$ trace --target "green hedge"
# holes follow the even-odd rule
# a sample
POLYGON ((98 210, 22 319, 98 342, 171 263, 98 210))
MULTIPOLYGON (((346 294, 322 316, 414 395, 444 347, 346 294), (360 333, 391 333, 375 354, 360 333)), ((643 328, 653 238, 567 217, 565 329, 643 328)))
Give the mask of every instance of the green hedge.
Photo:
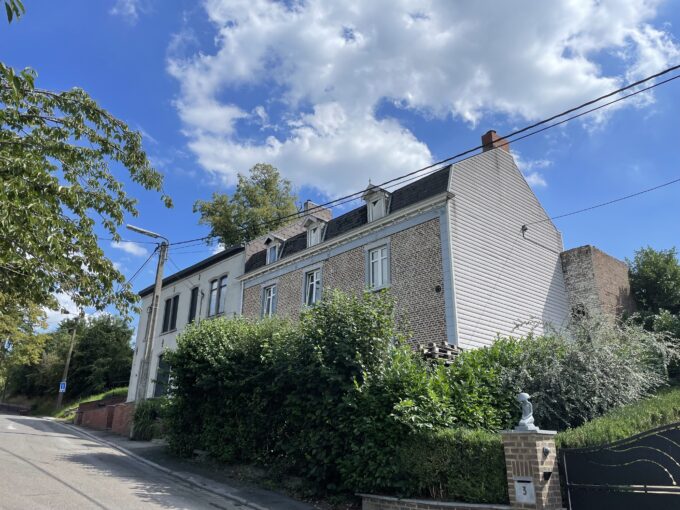
POLYGON ((654 428, 680 421, 680 389, 675 388, 661 392, 655 396, 615 410, 601 417, 595 419, 579 427, 567 430, 558 434, 556 440, 558 447, 567 448, 577 448, 595 446, 627 438, 654 428))
POLYGON ((156 398, 154 399, 149 399, 138 402, 135 407, 133 421, 133 440, 139 440, 146 441, 163 436, 162 435, 163 424, 162 419, 164 408, 167 402, 165 398, 156 398))
POLYGON ((508 497, 504 453, 501 435, 479 430, 449 429, 416 436, 407 441, 397 457, 398 469, 405 478, 404 482, 405 493, 424 495, 433 499, 463 501, 482 503, 508 503, 508 497))

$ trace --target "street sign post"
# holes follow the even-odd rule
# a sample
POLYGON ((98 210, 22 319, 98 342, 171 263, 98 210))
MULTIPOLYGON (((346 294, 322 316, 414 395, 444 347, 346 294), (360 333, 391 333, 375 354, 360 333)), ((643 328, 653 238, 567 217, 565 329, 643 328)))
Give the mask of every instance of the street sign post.
POLYGON ((66 381, 61 381, 59 384, 59 393, 65 393, 66 389, 66 381))

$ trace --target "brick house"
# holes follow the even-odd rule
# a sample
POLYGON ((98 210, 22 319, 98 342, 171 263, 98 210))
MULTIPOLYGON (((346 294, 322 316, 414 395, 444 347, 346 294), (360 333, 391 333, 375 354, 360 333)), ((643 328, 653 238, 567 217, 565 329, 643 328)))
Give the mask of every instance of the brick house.
POLYGON ((444 168, 393 191, 369 186, 363 194, 364 205, 335 218, 307 203, 308 214, 298 223, 259 239, 252 247, 246 247, 244 274, 240 278, 243 285, 242 315, 254 318, 274 314, 293 317, 320 298, 324 289, 334 288, 349 292, 361 292, 367 289, 388 289, 395 299, 399 316, 407 320, 413 343, 444 342, 465 348, 487 345, 498 335, 521 335, 531 330, 540 333, 548 323, 559 328, 568 316, 569 306, 561 265, 562 239, 521 174, 505 144, 503 148, 494 131, 484 135, 485 150, 480 154, 444 168), (521 226, 531 223, 531 227, 524 232, 521 226))
MULTIPOLYGON (((162 359, 163 349, 175 347, 177 334, 189 323, 214 317, 243 315, 252 318, 273 315, 295 318, 303 308, 315 304, 329 288, 355 293, 386 288, 395 299, 398 316, 410 332, 412 344, 444 343, 463 349, 489 345, 499 335, 520 335, 563 326, 573 312, 614 315, 634 310, 625 264, 589 245, 563 252, 561 236, 520 172, 507 146, 491 130, 482 137, 484 152, 416 179, 398 189, 388 190, 370 184, 361 197, 364 204, 333 219, 331 211, 306 201, 301 219, 241 246, 232 247, 164 279, 149 372, 148 397, 163 393, 168 371, 162 359)), ((128 400, 134 400, 148 323, 148 313, 140 315, 128 400)), ((150 310, 153 286, 140 291, 143 310, 150 310)))

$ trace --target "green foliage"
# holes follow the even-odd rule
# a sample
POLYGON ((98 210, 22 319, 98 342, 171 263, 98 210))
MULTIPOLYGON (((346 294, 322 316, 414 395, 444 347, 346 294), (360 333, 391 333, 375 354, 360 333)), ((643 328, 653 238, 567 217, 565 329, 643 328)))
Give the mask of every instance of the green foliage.
POLYGON ((645 313, 656 314, 663 310, 667 310, 673 314, 680 314, 680 262, 675 248, 664 250, 654 250, 651 246, 636 251, 633 261, 629 261, 631 289, 641 311, 645 313))
POLYGON ((422 494, 434 499, 488 503, 507 503, 508 499, 504 451, 500 435, 481 430, 450 429, 411 436, 395 458, 396 463, 404 481, 405 492, 409 494, 422 494))
POLYGON ((162 419, 164 407, 167 405, 167 400, 163 397, 159 398, 149 399, 137 402, 134 413, 133 422, 133 440, 148 441, 162 436, 162 419))
MULTIPOLYGON (((91 402, 114 397, 126 397, 128 393, 128 386, 116 388, 100 393, 83 397, 71 402, 66 406, 65 406, 60 409, 54 409, 52 416, 62 419, 67 418, 73 415, 75 411, 81 403, 91 402)), ((49 400, 53 405, 53 398, 49 400)))
POLYGON ((632 404, 616 409, 577 428, 570 429, 559 433, 556 438, 557 446, 564 448, 576 448, 596 446, 623 439, 646 431, 653 428, 674 423, 680 420, 680 389, 674 388, 659 393, 659 394, 632 404))
POLYGON ((120 386, 129 380, 133 352, 130 344, 133 331, 123 319, 107 315, 103 315, 76 322, 74 318, 63 321, 55 331, 41 336, 44 340, 33 364, 26 363, 12 371, 9 380, 9 389, 14 393, 33 397, 56 394, 62 376, 70 342, 73 327, 77 327, 76 341, 69 372, 67 391, 65 397, 70 400, 120 386))
MULTIPOLYGON (((18 73, 0 62, 0 268, 0 287, 15 306, 55 306, 54 293, 68 293, 79 307, 91 306, 100 309, 113 304, 125 315, 137 298, 130 285, 98 246, 97 226, 119 241, 117 230, 122 224, 126 214, 136 215, 136 201, 127 195, 122 184, 114 178, 111 167, 126 167, 132 181, 149 190, 162 191, 162 175, 152 168, 142 146, 142 137, 102 108, 81 89, 56 92, 35 88, 36 73, 28 69, 18 73)), ((166 205, 171 206, 170 199, 164 195, 166 205)))
POLYGON ((194 212, 199 212, 201 216, 199 223, 210 226, 212 236, 218 237, 225 246, 240 244, 253 239, 291 221, 290 215, 294 215, 297 211, 295 203, 296 198, 292 191, 291 182, 281 178, 278 170, 271 165, 259 163, 251 168, 249 176, 238 175, 238 183, 232 198, 225 194, 214 193, 210 201, 199 200, 194 205, 194 212))
POLYGON ((12 22, 14 18, 18 18, 17 19, 25 13, 25 8, 21 0, 5 0, 4 2, 8 23, 12 22))

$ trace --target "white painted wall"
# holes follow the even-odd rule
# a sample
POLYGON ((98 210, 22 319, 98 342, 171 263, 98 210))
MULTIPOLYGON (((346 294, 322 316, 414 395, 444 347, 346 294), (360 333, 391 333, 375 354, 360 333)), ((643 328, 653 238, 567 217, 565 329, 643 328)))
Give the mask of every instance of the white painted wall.
POLYGON ((465 348, 477 347, 490 344, 497 336, 524 335, 532 329, 532 325, 517 326, 526 321, 539 322, 534 332, 542 333, 547 322, 558 328, 563 326, 567 318, 568 304, 559 255, 563 248, 560 234, 551 221, 529 226, 525 239, 521 233, 521 226, 548 217, 509 153, 502 149, 494 149, 455 164, 451 176, 450 189, 455 196, 449 201, 449 215, 453 261, 455 302, 459 346, 465 348))
MULTIPOLYGON (((191 288, 199 286, 198 313, 199 320, 205 320, 208 316, 208 306, 211 281, 227 275, 227 293, 225 305, 225 313, 218 316, 232 317, 240 314, 241 290, 241 283, 237 278, 243 274, 244 262, 244 251, 218 262, 198 272, 194 273, 163 288, 157 318, 149 373, 150 381, 147 387, 147 397, 152 396, 154 391, 154 382, 158 366, 159 357, 165 349, 172 349, 176 347, 176 337, 187 325, 190 306, 191 288), (176 329, 165 333, 161 333, 165 300, 178 294, 179 300, 176 329)), ((152 293, 142 298, 140 318, 129 385, 128 402, 135 399, 137 388, 137 379, 145 347, 144 341, 148 319, 148 311, 152 301, 152 293)))

